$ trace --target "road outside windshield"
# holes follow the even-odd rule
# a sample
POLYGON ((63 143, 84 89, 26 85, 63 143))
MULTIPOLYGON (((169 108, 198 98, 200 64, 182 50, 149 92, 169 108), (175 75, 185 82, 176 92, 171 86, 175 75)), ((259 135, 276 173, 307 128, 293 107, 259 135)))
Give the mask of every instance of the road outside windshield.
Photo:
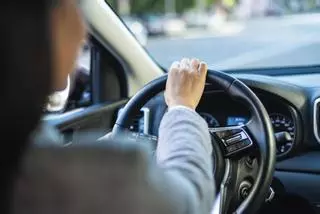
POLYGON ((173 61, 179 60, 183 57, 195 57, 207 62, 210 68, 217 69, 250 68, 294 66, 315 65, 320 63, 320 0, 134 0, 106 0, 123 19, 136 38, 148 51, 157 62, 167 69, 173 61))

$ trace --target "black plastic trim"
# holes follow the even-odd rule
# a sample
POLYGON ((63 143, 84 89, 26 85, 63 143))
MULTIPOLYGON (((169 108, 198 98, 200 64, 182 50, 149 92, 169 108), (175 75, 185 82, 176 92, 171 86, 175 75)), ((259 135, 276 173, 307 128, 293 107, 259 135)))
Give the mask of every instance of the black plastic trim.
POLYGON ((283 184, 285 189, 286 194, 291 194, 298 195, 306 199, 313 204, 319 204, 320 202, 320 184, 319 179, 320 181, 320 175, 316 174, 303 173, 299 172, 280 171, 276 171, 274 177, 275 177, 280 180, 281 184, 283 184))
MULTIPOLYGON (((101 45, 114 56, 121 65, 126 73, 132 73, 132 69, 129 65, 121 56, 109 42, 102 38, 102 37, 98 31, 91 25, 89 23, 88 28, 89 28, 91 33, 99 43, 101 45)), ((124 87, 125 91, 121 91, 122 94, 124 98, 127 98, 128 96, 128 84, 127 75, 121 75, 123 78, 124 82, 122 82, 121 87, 125 86, 124 87)))
POLYGON ((309 74, 320 73, 320 65, 308 65, 306 66, 297 66, 275 67, 259 68, 239 69, 230 69, 224 70, 222 71, 231 74, 256 74, 272 76, 290 75, 294 75, 309 74))
POLYGON ((292 157, 292 158, 281 161, 279 161, 276 165, 276 170, 282 171, 299 172, 308 173, 319 174, 320 176, 320 151, 309 151, 311 152, 304 153, 298 156, 292 157))
POLYGON ((91 66, 90 64, 91 70, 91 79, 92 83, 91 86, 92 94, 91 99, 93 104, 95 104, 100 103, 101 99, 100 88, 100 72, 101 68, 100 67, 100 63, 101 57, 99 49, 97 46, 98 45, 96 40, 94 39, 92 39, 91 56, 91 66))

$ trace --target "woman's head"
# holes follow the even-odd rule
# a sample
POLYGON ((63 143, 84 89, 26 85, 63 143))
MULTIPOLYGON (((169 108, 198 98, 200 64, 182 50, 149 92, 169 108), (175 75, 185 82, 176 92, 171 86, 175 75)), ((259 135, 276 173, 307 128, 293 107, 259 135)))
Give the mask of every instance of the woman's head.
POLYGON ((36 0, 32 2, 16 0, 10 0, 3 3, 0 8, 0 26, 1 30, 0 39, 2 56, 0 60, 1 75, 0 94, 1 101, 0 106, 0 117, 2 125, 1 133, 3 149, 1 149, 0 158, 1 168, 8 177, 2 184, 3 185, 1 189, 8 188, 8 184, 22 154, 25 150, 27 146, 27 139, 38 124, 43 108, 48 96, 52 91, 64 88, 67 79, 68 73, 72 72, 74 63, 78 54, 78 50, 85 33, 82 19, 76 4, 76 0, 36 0))

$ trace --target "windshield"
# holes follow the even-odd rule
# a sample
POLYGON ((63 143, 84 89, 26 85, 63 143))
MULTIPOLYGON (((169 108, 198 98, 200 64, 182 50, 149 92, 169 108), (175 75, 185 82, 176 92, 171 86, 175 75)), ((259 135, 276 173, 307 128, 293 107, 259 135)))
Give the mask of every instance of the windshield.
POLYGON ((216 69, 255 68, 316 65, 320 63, 320 16, 318 12, 320 5, 320 0, 138 0, 134 1, 126 0, 106 0, 121 17, 135 17, 135 22, 139 21, 144 30, 128 27, 155 60, 164 68, 168 68, 173 61, 179 60, 183 57, 195 57, 207 62, 210 68, 216 69))

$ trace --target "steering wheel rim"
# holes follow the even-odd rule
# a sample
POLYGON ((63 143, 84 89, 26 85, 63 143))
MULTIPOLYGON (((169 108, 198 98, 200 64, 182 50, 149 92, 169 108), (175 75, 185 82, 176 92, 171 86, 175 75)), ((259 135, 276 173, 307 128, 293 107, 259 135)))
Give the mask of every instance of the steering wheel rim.
MULTIPOLYGON (((243 83, 237 79, 225 73, 208 69, 207 82, 220 86, 231 98, 244 102, 250 109, 252 116, 252 118, 247 126, 250 130, 251 134, 259 148, 259 168, 256 180, 252 186, 249 194, 235 211, 237 213, 252 213, 256 212, 264 201, 271 185, 276 159, 276 147, 272 125, 269 119, 269 115, 261 102, 251 89, 250 89, 243 83)), ((167 75, 164 75, 152 81, 139 91, 136 95, 132 97, 123 109, 116 122, 113 128, 112 134, 116 136, 123 133, 129 126, 130 120, 151 98, 164 91, 167 79, 167 75)))

